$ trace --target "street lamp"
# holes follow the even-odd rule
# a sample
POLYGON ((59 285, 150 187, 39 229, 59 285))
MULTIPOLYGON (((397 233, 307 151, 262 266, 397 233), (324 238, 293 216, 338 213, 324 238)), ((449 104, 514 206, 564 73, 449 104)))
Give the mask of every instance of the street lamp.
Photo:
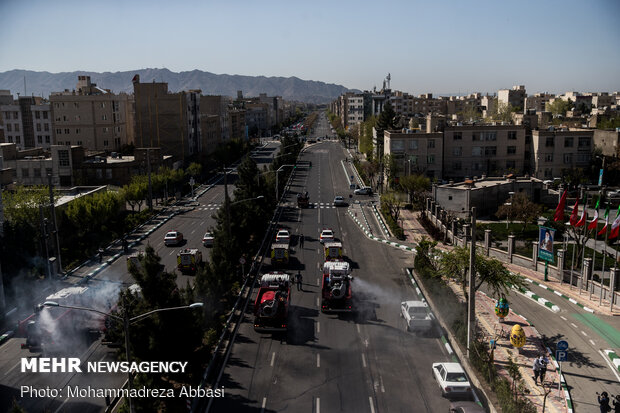
MULTIPOLYGON (((86 307, 63 305, 53 301, 45 301, 43 304, 48 307, 55 307, 94 312, 117 320, 123 322, 123 327, 125 339, 126 357, 128 363, 131 363, 131 356, 129 338, 129 326, 134 323, 150 316, 156 313, 160 312, 185 309, 193 309, 203 307, 203 302, 198 302, 185 306, 181 306, 157 309, 135 316, 130 318, 128 312, 127 305, 123 305, 123 313, 122 317, 114 314, 108 313, 91 308, 86 307)), ((131 396, 130 397, 132 386, 132 376, 130 371, 128 371, 128 398, 130 413, 134 412, 131 396)))
POLYGON ((259 195, 259 196, 251 198, 244 199, 237 201, 236 201, 230 204, 230 205, 234 205, 239 203, 254 200, 263 199, 264 197, 263 195, 259 195))
POLYGON ((279 185, 278 177, 279 179, 279 173, 283 168, 288 167, 294 167, 297 165, 287 164, 286 165, 282 165, 276 172, 276 202, 278 202, 279 188, 278 183, 279 185))

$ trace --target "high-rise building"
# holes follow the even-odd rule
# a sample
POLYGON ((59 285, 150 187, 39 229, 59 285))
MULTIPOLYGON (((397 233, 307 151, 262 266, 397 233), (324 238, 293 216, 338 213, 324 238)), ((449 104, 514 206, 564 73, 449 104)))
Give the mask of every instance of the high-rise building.
POLYGON ((37 147, 50 148, 53 142, 52 119, 50 112, 50 103, 39 97, 27 97, 21 97, 16 101, 9 103, 9 99, 2 99, 5 104, 0 104, 0 122, 3 126, 4 134, 3 142, 16 144, 18 149, 28 149, 37 147))

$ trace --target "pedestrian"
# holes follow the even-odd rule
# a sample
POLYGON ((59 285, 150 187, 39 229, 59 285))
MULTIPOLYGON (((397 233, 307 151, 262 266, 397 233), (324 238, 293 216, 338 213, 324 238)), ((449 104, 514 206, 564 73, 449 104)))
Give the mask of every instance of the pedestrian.
POLYGON ((598 391, 597 393, 596 393, 601 413, 606 413, 611 411, 611 408, 609 404, 609 397, 607 392, 603 392, 599 395, 598 391))
POLYGON ((122 244, 123 252, 126 253, 127 253, 128 249, 128 242, 126 238, 123 238, 122 240, 122 244))
POLYGON ((304 236, 305 235, 301 234, 299 239, 300 245, 300 246, 303 250, 304 246, 304 236))
POLYGON ((540 364, 539 362, 540 356, 534 359, 533 368, 534 376, 534 380, 537 385, 538 378, 540 374, 540 364))
POLYGON ((101 247, 100 249, 99 247, 98 252, 99 263, 102 263, 103 255, 104 250, 101 247))
POLYGON ((616 395, 613 401, 614 411, 616 413, 620 413, 620 395, 616 395))
POLYGON ((549 361, 543 353, 541 356, 540 354, 539 361, 540 371, 539 373, 541 384, 544 384, 545 374, 546 376, 547 366, 549 361))
POLYGON ((298 272, 296 275, 296 280, 297 290, 299 291, 303 291, 303 277, 299 269, 298 272))

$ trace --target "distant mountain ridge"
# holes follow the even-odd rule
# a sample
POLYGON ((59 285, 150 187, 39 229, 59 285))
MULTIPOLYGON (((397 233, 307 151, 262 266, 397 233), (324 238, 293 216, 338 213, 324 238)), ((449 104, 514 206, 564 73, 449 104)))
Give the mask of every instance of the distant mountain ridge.
POLYGON ((236 97, 239 89, 245 97, 255 97, 264 92, 269 96, 281 96, 285 100, 312 103, 327 103, 344 93, 351 91, 343 86, 316 81, 304 80, 294 77, 275 77, 217 74, 196 70, 176 73, 169 70, 148 68, 144 69, 119 72, 93 72, 81 71, 54 73, 23 70, 17 69, 0 73, 0 89, 9 89, 13 95, 24 94, 24 76, 26 80, 26 94, 47 97, 53 92, 75 89, 79 75, 89 75, 92 82, 104 89, 109 89, 116 93, 124 92, 133 93, 132 78, 139 73, 141 82, 166 82, 171 92, 193 89, 201 89, 204 95, 220 95, 236 97))

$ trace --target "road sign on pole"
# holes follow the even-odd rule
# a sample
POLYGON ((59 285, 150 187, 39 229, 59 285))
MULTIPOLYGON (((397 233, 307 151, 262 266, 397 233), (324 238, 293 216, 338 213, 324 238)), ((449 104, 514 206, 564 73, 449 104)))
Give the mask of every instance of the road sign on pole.
POLYGON ((568 348, 568 342, 564 340, 560 340, 562 341, 558 341, 556 345, 556 350, 567 350, 568 348))
POLYGON ((567 361, 568 352, 564 350, 557 350, 556 353, 556 361, 560 362, 565 361, 567 361))

